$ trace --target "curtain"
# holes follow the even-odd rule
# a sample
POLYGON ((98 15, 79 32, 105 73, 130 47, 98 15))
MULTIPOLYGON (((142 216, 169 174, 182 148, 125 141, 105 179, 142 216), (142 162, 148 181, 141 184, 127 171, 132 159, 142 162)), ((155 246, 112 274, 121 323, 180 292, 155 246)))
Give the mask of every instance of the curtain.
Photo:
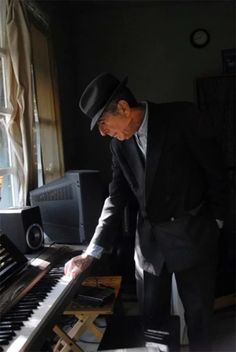
POLYGON ((63 148, 61 130, 60 112, 58 99, 57 82, 53 56, 50 46, 50 42, 49 35, 46 35, 32 24, 31 23, 32 53, 35 88, 35 94, 37 103, 37 107, 40 130, 41 150, 43 169, 43 178, 45 183, 47 183, 58 178, 64 174, 64 167, 63 148))
POLYGON ((34 148, 34 130, 33 97, 31 73, 31 45, 26 14, 22 0, 6 0, 6 28, 7 42, 9 53, 9 61, 8 80, 10 88, 9 91, 9 100, 12 110, 8 127, 8 130, 13 152, 13 162, 16 167, 17 190, 18 198, 15 202, 20 206, 24 206, 27 202, 27 195, 29 190, 34 188, 37 178, 34 148))

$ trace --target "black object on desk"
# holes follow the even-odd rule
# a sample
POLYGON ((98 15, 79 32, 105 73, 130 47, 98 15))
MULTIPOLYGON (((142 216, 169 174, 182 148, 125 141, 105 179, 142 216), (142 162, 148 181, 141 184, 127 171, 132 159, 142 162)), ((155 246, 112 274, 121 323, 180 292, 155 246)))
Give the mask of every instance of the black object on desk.
POLYGON ((115 292, 113 288, 105 287, 95 287, 83 285, 80 286, 77 296, 75 297, 78 303, 82 305, 97 306, 101 306, 110 302, 114 299, 115 295, 115 292))

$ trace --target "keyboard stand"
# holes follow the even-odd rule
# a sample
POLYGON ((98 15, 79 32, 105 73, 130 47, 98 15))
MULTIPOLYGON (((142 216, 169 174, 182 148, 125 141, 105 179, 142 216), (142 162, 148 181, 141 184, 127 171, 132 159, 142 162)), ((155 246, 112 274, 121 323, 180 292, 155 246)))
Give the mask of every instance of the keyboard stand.
POLYGON ((96 287, 101 286, 105 286, 114 288, 115 294, 115 298, 109 303, 99 307, 87 306, 83 306, 74 300, 67 306, 63 314, 63 315, 67 315, 74 316, 78 319, 72 328, 66 333, 57 325, 54 326, 53 331, 58 335, 59 339, 54 348, 52 352, 83 352, 82 348, 77 345, 75 341, 79 339, 87 330, 91 331, 96 337, 100 341, 104 333, 93 323, 99 315, 109 315, 113 314, 113 311, 116 297, 118 295, 121 283, 121 276, 97 276, 95 277, 88 277, 83 281, 83 285, 96 287))

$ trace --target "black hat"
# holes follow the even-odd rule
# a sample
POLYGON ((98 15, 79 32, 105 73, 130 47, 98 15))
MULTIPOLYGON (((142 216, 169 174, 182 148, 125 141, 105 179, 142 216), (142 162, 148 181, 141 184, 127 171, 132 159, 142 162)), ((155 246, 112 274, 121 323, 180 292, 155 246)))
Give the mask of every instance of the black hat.
POLYGON ((90 129, 92 130, 100 117, 109 104, 116 95, 126 84, 128 80, 128 77, 126 77, 121 81, 120 81, 110 73, 102 73, 90 82, 84 91, 80 99, 79 104, 81 110, 85 114, 92 120, 91 122, 90 129))

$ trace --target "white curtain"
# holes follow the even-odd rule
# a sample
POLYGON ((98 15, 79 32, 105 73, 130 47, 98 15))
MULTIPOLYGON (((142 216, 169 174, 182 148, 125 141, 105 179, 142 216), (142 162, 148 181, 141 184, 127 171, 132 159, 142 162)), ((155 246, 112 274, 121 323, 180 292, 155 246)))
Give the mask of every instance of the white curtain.
POLYGON ((9 53, 9 61, 8 80, 10 88, 9 99, 12 110, 10 119, 8 129, 13 151, 13 161, 16 166, 17 192, 18 196, 17 203, 20 207, 26 205, 28 190, 34 187, 34 181, 37 179, 36 174, 34 147, 34 135, 33 98, 31 74, 31 48, 30 35, 23 1, 19 0, 1 0, 6 2, 6 28, 7 42, 9 53))

